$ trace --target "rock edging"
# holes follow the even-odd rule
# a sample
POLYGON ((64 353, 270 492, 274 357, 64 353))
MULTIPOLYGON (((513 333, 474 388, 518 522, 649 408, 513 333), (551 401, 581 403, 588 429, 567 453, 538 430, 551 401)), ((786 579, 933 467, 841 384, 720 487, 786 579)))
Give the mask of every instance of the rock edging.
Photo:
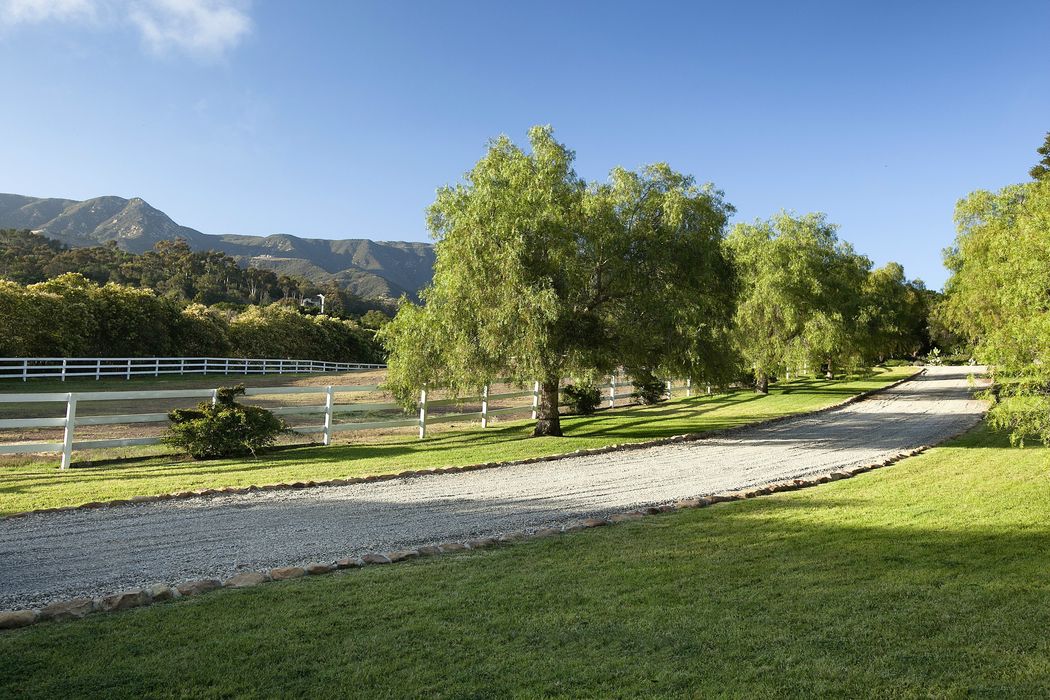
POLYGON ((728 436, 739 431, 776 424, 787 420, 829 412, 866 399, 875 394, 889 390, 926 373, 924 368, 913 374, 881 387, 863 392, 831 405, 812 411, 790 414, 733 427, 631 443, 618 444, 526 459, 451 467, 411 470, 394 473, 313 481, 199 489, 152 495, 144 495, 106 501, 95 501, 77 505, 37 509, 0 516, 1 520, 25 517, 32 515, 125 506, 162 501, 226 495, 242 495, 255 492, 347 485, 442 474, 563 460, 580 456, 597 455, 728 436))

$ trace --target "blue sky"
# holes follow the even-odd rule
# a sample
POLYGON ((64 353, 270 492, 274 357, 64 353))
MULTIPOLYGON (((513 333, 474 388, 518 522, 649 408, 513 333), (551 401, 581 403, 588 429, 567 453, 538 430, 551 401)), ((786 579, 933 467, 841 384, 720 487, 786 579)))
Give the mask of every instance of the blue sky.
POLYGON ((722 188, 743 221, 783 210, 827 212, 844 237, 879 264, 895 259, 934 288, 944 283, 939 251, 953 240, 953 203, 969 191, 1023 181, 1050 124, 1050 2, 645 2, 240 2, 232 0, 0 0, 0 82, 4 87, 0 191, 81 199, 106 194, 142 197, 181 223, 209 233, 289 233, 311 237, 427 240, 423 213, 438 186, 455 180, 478 159, 488 138, 503 132, 522 142, 529 125, 549 123, 578 156, 577 170, 588 179, 603 179, 610 168, 662 161, 722 188))

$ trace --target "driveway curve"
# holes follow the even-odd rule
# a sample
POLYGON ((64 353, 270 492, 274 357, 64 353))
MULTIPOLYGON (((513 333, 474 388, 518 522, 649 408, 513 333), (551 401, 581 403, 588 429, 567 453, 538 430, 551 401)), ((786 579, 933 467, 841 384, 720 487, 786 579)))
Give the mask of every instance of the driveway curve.
POLYGON ((546 527, 581 518, 879 462, 923 445, 935 444, 976 424, 987 407, 973 398, 968 376, 972 368, 934 367, 927 374, 841 408, 738 431, 727 437, 483 470, 350 485, 173 500, 106 509, 44 513, 0 522, 0 610, 41 606, 58 599, 100 595, 156 583, 210 577, 223 579, 241 571, 337 559, 370 551, 386 551, 546 527))

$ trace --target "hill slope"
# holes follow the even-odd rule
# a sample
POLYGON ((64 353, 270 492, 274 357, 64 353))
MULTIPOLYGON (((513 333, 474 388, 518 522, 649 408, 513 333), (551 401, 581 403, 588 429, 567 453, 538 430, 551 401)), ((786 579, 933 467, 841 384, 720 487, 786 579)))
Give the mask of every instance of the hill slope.
POLYGON ((431 280, 434 258, 433 246, 429 243, 407 242, 382 242, 365 239, 330 240, 302 238, 284 234, 267 236, 211 235, 178 224, 164 213, 139 198, 101 197, 82 201, 0 194, 0 228, 29 229, 73 247, 85 247, 114 242, 122 249, 138 253, 150 250, 158 241, 184 238, 193 249, 221 251, 234 257, 242 264, 271 269, 279 273, 300 276, 317 283, 336 281, 358 295, 397 297, 404 293, 414 296, 431 280))

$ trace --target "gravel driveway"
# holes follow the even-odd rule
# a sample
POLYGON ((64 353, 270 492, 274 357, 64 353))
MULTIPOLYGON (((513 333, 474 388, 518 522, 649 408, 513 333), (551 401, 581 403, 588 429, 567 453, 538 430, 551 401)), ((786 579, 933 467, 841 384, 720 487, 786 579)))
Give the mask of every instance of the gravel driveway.
POLYGON ((329 561, 370 551, 385 551, 543 527, 586 516, 597 515, 881 461, 922 445, 936 443, 977 423, 986 407, 972 398, 967 379, 970 368, 943 367, 865 400, 836 410, 736 432, 731 437, 454 474, 436 475, 362 484, 166 501, 115 508, 32 515, 0 522, 0 609, 40 606, 52 600, 109 593, 158 582, 173 583, 201 577, 226 578, 241 570, 329 561))

